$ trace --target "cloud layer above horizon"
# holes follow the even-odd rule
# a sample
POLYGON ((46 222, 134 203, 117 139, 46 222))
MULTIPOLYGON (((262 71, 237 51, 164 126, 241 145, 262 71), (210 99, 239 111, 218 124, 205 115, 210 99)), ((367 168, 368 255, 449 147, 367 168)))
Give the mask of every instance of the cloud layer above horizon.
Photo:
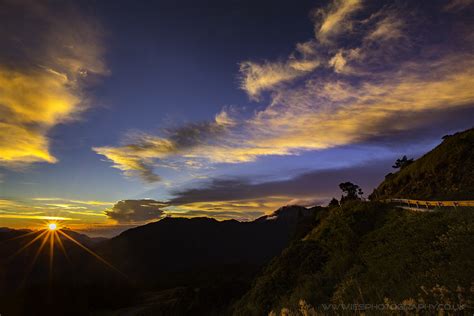
POLYGON ((147 182, 155 182, 161 180, 154 168, 161 167, 193 168, 223 163, 240 163, 254 161, 260 157, 271 155, 294 155, 305 151, 320 150, 353 144, 369 143, 419 129, 441 118, 450 121, 444 114, 457 109, 471 109, 474 105, 474 57, 471 14, 473 10, 472 1, 449 1, 433 3, 344 0, 335 0, 310 12, 314 27, 314 38, 295 44, 295 49, 289 56, 275 61, 242 61, 240 65, 240 86, 251 99, 265 105, 262 109, 247 110, 239 107, 225 107, 211 121, 190 124, 156 135, 136 133, 118 146, 95 147, 94 151, 106 157, 128 176, 137 175, 147 182))

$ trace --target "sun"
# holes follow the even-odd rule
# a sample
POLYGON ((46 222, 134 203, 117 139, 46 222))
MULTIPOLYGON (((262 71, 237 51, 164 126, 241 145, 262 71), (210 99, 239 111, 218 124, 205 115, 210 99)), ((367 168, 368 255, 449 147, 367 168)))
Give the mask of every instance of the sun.
POLYGON ((33 267, 41 252, 49 245, 49 272, 51 278, 53 271, 54 253, 55 253, 54 249, 59 247, 66 259, 69 260, 69 258, 63 240, 66 239, 85 251, 110 268, 126 278, 128 277, 110 263, 92 250, 85 246, 67 233, 67 229, 63 229, 64 227, 60 221, 47 221, 43 223, 43 229, 31 231, 20 236, 15 237, 10 239, 23 238, 27 236, 34 236, 23 245, 14 253, 9 257, 12 258, 26 250, 26 249, 39 241, 40 245, 37 249, 32 261, 29 267, 33 267))
POLYGON ((55 223, 49 223, 48 225, 48 229, 51 231, 53 231, 57 229, 57 224, 55 223))

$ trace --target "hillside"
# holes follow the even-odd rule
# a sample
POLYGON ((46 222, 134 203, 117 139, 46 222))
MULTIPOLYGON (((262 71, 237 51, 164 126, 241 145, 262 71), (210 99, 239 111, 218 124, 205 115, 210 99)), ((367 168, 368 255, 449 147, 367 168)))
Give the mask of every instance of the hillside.
MULTIPOLYGON (((266 315, 272 312, 276 315, 315 315, 319 312, 337 314, 341 311, 326 309, 325 304, 403 304, 402 308, 413 308, 414 304, 445 304, 474 306, 474 208, 467 208, 421 213, 400 209, 377 200, 392 198, 408 198, 433 200, 474 199, 474 128, 445 138, 439 146, 394 174, 389 174, 369 198, 373 201, 350 201, 342 205, 327 208, 327 214, 304 238, 295 241, 267 265, 265 269, 254 281, 251 288, 229 311, 234 315, 266 315)), ((374 315, 381 312, 373 310, 374 315)), ((349 315, 354 311, 345 311, 349 315)))
POLYGON ((441 144, 431 151, 396 173, 387 175, 384 181, 375 189, 370 198, 375 200, 391 198, 404 198, 434 200, 465 200, 474 199, 474 129, 470 129, 463 132, 457 133, 451 136, 446 136, 441 144))
POLYGON ((359 202, 355 201, 331 209, 330 214, 303 239, 295 242, 272 261, 254 282, 252 287, 232 309, 233 315, 266 315, 273 310, 278 315, 286 308, 295 315, 317 315, 302 313, 303 309, 328 313, 322 304, 342 304, 387 303, 404 304, 427 303, 474 304, 474 209, 453 210, 448 212, 416 213, 394 208, 388 205, 375 202, 359 202))
POLYGON ((219 315, 232 302, 244 294, 256 274, 273 257, 279 254, 291 241, 303 237, 315 225, 322 208, 317 207, 310 209, 298 206, 287 206, 251 222, 219 221, 209 218, 165 218, 159 221, 131 229, 110 240, 94 239, 67 229, 67 234, 91 249, 120 271, 120 274, 65 238, 61 238, 67 253, 67 259, 59 249, 54 256, 54 278, 50 279, 50 266, 49 246, 36 258, 36 253, 40 246, 39 241, 14 258, 9 257, 41 232, 0 228, 0 312, 10 315, 39 315, 46 311, 51 315, 57 314, 48 307, 53 293, 58 314, 67 309, 78 315, 86 315, 93 311, 98 315, 111 313, 124 308, 129 315, 129 310, 145 310, 154 315, 198 314, 219 315), (25 300, 32 304, 23 304, 25 300))

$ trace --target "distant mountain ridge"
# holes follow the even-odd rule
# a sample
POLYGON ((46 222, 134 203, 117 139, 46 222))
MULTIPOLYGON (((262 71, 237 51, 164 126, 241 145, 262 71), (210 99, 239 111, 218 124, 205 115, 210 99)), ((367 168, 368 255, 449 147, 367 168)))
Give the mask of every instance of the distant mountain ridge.
POLYGON ((218 221, 214 219, 205 217, 193 218, 176 218, 168 217, 146 225, 130 229, 103 243, 98 250, 105 256, 118 264, 126 272, 143 281, 149 280, 151 275, 157 276, 166 273, 172 273, 193 268, 220 265, 261 265, 277 254, 296 236, 307 231, 308 223, 313 224, 314 216, 318 208, 307 209, 300 206, 284 206, 270 215, 261 217, 251 222, 241 222, 234 220, 218 221), (120 258, 129 258, 123 267, 120 258))

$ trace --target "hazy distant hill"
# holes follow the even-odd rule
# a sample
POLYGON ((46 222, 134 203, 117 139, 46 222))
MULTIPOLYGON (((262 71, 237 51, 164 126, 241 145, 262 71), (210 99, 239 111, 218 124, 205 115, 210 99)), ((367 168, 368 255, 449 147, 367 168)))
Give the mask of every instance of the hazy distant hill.
POLYGON ((210 218, 165 218, 159 221, 128 230, 104 243, 99 250, 103 254, 112 261, 117 262, 118 267, 141 282, 148 283, 155 283, 165 282, 164 275, 199 269, 213 270, 209 267, 222 267, 227 265, 254 266, 259 266, 278 254, 289 242, 294 237, 307 231, 313 223, 314 215, 318 209, 308 209, 298 206, 287 206, 280 209, 270 216, 264 216, 252 222, 239 222, 235 220, 218 221, 210 218))
POLYGON ((441 144, 434 149, 403 169, 393 174, 389 174, 386 178, 372 194, 370 199, 403 198, 423 199, 432 200, 449 200, 474 199, 474 128, 451 136, 446 136, 441 144))
POLYGON ((221 315, 233 301, 243 295, 255 275, 270 259, 278 254, 293 240, 304 236, 315 224, 323 209, 319 207, 309 209, 298 206, 285 206, 268 216, 264 216, 252 222, 239 222, 234 220, 220 221, 208 218, 165 218, 157 222, 131 229, 102 244, 98 252, 112 262, 132 280, 138 288, 147 289, 147 293, 137 299, 133 306, 116 311, 116 313, 132 314, 138 312, 148 315, 221 315))

